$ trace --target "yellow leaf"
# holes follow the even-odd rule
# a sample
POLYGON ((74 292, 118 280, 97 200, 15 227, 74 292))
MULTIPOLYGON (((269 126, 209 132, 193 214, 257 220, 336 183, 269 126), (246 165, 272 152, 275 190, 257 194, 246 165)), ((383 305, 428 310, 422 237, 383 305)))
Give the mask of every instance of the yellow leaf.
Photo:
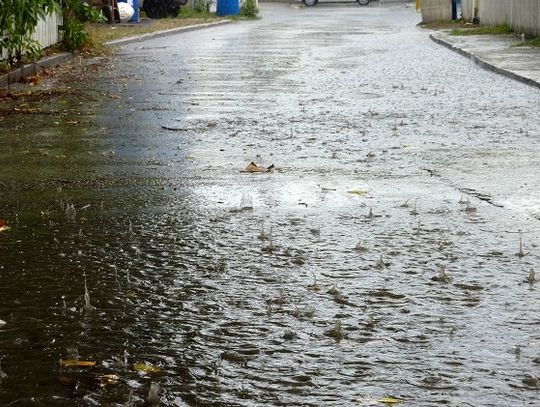
POLYGON ((161 371, 161 369, 149 363, 137 363, 133 364, 133 366, 134 370, 141 371, 152 374, 153 373, 157 373, 161 371))
POLYGON ((73 366, 86 367, 91 367, 96 365, 96 361, 84 361, 76 359, 60 359, 60 364, 67 367, 73 366))
POLYGON ((348 193, 353 195, 364 196, 368 194, 368 190, 354 189, 352 190, 347 191, 348 193))
POLYGON ((117 384, 119 380, 118 376, 114 374, 104 374, 106 375, 102 375, 98 376, 99 385, 103 387, 110 384, 117 384))
POLYGON ((10 227, 6 225, 2 226, 0 226, 0 232, 6 231, 10 230, 10 227))
POLYGON ((388 404, 397 404, 402 402, 403 400, 392 397, 384 397, 379 400, 378 401, 378 402, 388 404))

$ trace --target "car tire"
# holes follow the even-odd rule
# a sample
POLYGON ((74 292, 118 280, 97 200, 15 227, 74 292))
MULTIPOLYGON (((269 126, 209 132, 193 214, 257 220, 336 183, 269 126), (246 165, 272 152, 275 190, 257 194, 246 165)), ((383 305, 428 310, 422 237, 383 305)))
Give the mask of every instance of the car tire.
POLYGON ((318 1, 319 0, 302 0, 305 5, 309 7, 311 7, 317 5, 318 1))
POLYGON ((362 6, 366 6, 369 5, 370 1, 371 0, 357 0, 358 4, 362 6))

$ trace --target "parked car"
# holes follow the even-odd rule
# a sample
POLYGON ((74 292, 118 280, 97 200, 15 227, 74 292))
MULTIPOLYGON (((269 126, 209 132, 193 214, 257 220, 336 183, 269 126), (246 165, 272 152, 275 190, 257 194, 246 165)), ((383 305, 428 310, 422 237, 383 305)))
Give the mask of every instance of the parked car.
MULTIPOLYGON (((305 5, 309 7, 317 5, 320 2, 318 1, 325 2, 343 2, 343 0, 334 1, 318 0, 302 0, 302 1, 305 5)), ((351 0, 358 2, 359 5, 366 6, 370 3, 371 0, 351 0)))

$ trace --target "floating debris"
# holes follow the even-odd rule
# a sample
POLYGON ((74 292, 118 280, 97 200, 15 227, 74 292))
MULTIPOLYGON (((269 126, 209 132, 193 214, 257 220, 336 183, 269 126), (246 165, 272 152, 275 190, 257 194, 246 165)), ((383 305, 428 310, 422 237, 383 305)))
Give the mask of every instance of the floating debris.
POLYGON ((367 190, 359 189, 351 189, 353 190, 348 190, 347 193, 353 195, 361 196, 365 196, 369 193, 368 192, 367 190))
POLYGON ((403 400, 390 396, 386 396, 388 397, 384 397, 378 400, 378 402, 386 404, 398 404, 402 402, 403 402, 403 400))
POLYGON ((62 366, 67 367, 92 367, 96 365, 96 361, 88 361, 76 359, 60 359, 59 362, 62 366))
POLYGON ((271 172, 275 168, 274 164, 273 164, 268 167, 260 166, 253 162, 250 162, 242 172, 257 173, 264 173, 271 172))
POLYGON ((100 387, 104 387, 108 385, 113 385, 118 384, 119 380, 118 376, 114 374, 104 374, 106 375, 101 375, 97 377, 98 384, 100 387))
POLYGON ((151 374, 159 373, 162 369, 150 363, 146 362, 147 363, 134 363, 133 365, 133 369, 137 371, 146 373, 151 374))
POLYGON ((286 329, 282 337, 286 340, 293 340, 298 338, 298 334, 295 332, 289 329, 286 329))
POLYGON ((10 229, 11 228, 7 225, 5 220, 1 219, 0 220, 0 232, 6 231, 10 229))

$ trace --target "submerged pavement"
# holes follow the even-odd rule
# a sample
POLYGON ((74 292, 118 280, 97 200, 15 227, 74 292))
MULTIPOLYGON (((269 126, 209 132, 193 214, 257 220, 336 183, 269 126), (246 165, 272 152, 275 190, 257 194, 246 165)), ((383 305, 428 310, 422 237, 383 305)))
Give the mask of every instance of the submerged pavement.
POLYGON ((57 84, 41 83, 46 99, 20 93, 13 102, 0 101, 0 109, 17 104, 0 122, 0 215, 11 228, 0 234, 0 397, 0 404, 19 406, 45 405, 296 406, 378 406, 389 400, 412 406, 456 405, 508 406, 533 404, 540 386, 539 283, 540 257, 540 119, 537 114, 540 90, 488 71, 430 40, 428 32, 418 29, 419 14, 398 4, 383 7, 329 6, 298 10, 277 4, 263 4, 263 19, 127 45, 110 64, 86 60, 73 65, 60 93, 57 84), (244 173, 249 162, 277 168, 271 173, 244 173))

